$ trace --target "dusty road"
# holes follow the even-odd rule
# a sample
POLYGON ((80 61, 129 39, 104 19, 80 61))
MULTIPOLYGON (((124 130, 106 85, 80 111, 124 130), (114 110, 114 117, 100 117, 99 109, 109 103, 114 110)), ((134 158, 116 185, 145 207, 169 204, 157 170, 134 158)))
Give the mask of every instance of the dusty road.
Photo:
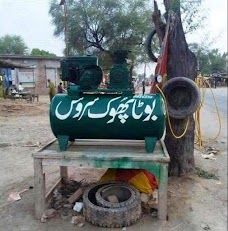
MULTIPOLYGON (((227 114, 227 88, 223 87, 225 88, 217 88, 212 90, 214 94, 216 101, 218 105, 218 107, 221 113, 226 114, 227 114)), ((214 103, 214 99, 210 89, 206 89, 206 95, 205 93, 206 98, 205 103, 208 107, 212 107, 210 108, 215 111, 215 108, 213 107, 214 103)))
MULTIPOLYGON (((34 218, 34 189, 30 189, 21 195, 22 199, 16 202, 8 202, 7 199, 10 192, 19 191, 33 186, 33 161, 31 154, 53 138, 54 138, 50 128, 48 114, 49 106, 48 97, 41 97, 39 103, 14 102, 0 99, 0 191, 0 231, 31 231, 94 230, 110 230, 92 226, 87 223, 81 228, 72 225, 69 220, 64 220, 59 216, 54 217, 46 223, 41 223, 34 218)), ((212 147, 219 150, 213 160, 201 158, 202 151, 196 149, 195 154, 196 166, 219 178, 217 179, 207 179, 200 177, 196 174, 189 177, 173 178, 169 178, 168 203, 169 222, 161 224, 154 218, 147 214, 143 215, 142 219, 132 226, 126 229, 130 231, 146 231, 150 230, 169 231, 173 230, 178 231, 196 231, 205 230, 220 231, 227 231, 227 114, 221 113, 222 129, 219 138, 215 141, 204 141, 204 147, 212 147)), ((202 111, 202 129, 205 140, 213 138, 216 134, 218 130, 217 116, 215 112, 206 106, 202 111)), ((102 171, 93 170, 95 171, 80 170, 71 176, 77 179, 84 178, 88 178, 95 181, 100 177, 102 171)), ((44 171, 52 173, 48 179, 48 185, 52 184, 58 176, 57 169, 51 169, 49 168, 44 171)), ((122 230, 120 229, 111 229, 114 230, 122 230)))

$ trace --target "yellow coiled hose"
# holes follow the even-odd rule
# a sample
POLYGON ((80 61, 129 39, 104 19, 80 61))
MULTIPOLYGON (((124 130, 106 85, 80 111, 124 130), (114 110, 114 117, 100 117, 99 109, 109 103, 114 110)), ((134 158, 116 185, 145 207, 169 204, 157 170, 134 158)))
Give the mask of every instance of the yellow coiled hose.
MULTIPOLYGON (((201 77, 197 77, 195 81, 201 91, 202 99, 201 97, 201 102, 199 107, 195 113, 194 117, 195 119, 195 131, 196 137, 197 139, 195 143, 198 144, 200 149, 202 148, 203 144, 203 142, 208 142, 211 140, 215 140, 219 137, 221 130, 221 118, 219 112, 218 106, 213 92, 209 82, 201 77), (207 141, 205 140, 203 140, 201 128, 201 124, 200 119, 201 109, 203 106, 205 98, 206 89, 207 85, 209 87, 212 94, 216 110, 218 116, 219 124, 219 130, 215 137, 207 141)), ((181 135, 176 135, 173 130, 171 123, 170 117, 168 111, 167 103, 166 98, 163 92, 157 83, 156 87, 162 96, 164 100, 167 114, 167 118, 169 127, 172 135, 177 139, 179 139, 183 137, 186 133, 188 129, 189 123, 189 118, 187 118, 185 129, 181 135)))

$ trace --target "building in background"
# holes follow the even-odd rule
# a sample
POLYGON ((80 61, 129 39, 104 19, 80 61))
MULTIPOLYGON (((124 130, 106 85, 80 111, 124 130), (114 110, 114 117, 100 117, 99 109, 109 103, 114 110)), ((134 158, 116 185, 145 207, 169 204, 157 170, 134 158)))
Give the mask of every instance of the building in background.
POLYGON ((60 81, 60 61, 63 57, 56 57, 36 56, 32 56, 10 55, 0 55, 0 73, 4 72, 9 80, 12 84, 12 86, 18 86, 20 82, 24 87, 30 90, 39 94, 48 94, 48 88, 47 79, 50 79, 55 85, 57 87, 60 81))

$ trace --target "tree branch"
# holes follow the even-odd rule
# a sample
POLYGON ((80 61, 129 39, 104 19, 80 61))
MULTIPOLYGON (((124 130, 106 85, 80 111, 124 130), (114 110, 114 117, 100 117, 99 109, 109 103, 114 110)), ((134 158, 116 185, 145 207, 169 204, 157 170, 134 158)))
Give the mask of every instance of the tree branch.
POLYGON ((154 23, 155 27, 159 40, 160 47, 162 44, 162 42, 165 35, 165 26, 166 26, 161 20, 161 14, 159 8, 158 10, 158 6, 156 0, 154 0, 154 11, 152 15, 152 19, 154 23))

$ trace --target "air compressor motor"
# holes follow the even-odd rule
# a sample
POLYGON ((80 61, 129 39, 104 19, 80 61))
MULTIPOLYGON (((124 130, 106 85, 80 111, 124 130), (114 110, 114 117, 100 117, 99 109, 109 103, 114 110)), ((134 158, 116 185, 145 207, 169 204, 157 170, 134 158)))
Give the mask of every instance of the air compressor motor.
MULTIPOLYGON (((79 91, 98 90, 98 87, 102 81, 103 72, 100 66, 98 66, 98 58, 93 56, 84 56, 82 57, 70 57, 62 60, 61 62, 62 76, 62 80, 70 82, 75 87, 70 87, 69 91, 70 90, 76 89, 79 91)), ((129 51, 127 50, 116 50, 113 54, 113 65, 110 71, 109 79, 109 83, 106 91, 109 92, 117 91, 118 92, 126 92, 133 94, 133 87, 131 83, 131 79, 127 63, 127 59, 129 51)))
POLYGON ((164 102, 160 94, 148 94, 144 95, 138 94, 134 94, 127 62, 127 56, 129 52, 126 50, 117 50, 114 54, 114 62, 109 75, 109 84, 107 89, 99 88, 103 75, 102 70, 98 65, 98 61, 97 57, 88 56, 82 57, 70 57, 61 61, 62 75, 62 80, 69 82, 67 94, 56 94, 51 103, 50 110, 50 122, 53 133, 58 139, 60 150, 63 151, 67 149, 69 141, 73 142, 77 139, 114 139, 137 140, 145 140, 145 147, 148 153, 152 153, 154 149, 157 140, 163 136, 165 128, 165 111, 164 102))

